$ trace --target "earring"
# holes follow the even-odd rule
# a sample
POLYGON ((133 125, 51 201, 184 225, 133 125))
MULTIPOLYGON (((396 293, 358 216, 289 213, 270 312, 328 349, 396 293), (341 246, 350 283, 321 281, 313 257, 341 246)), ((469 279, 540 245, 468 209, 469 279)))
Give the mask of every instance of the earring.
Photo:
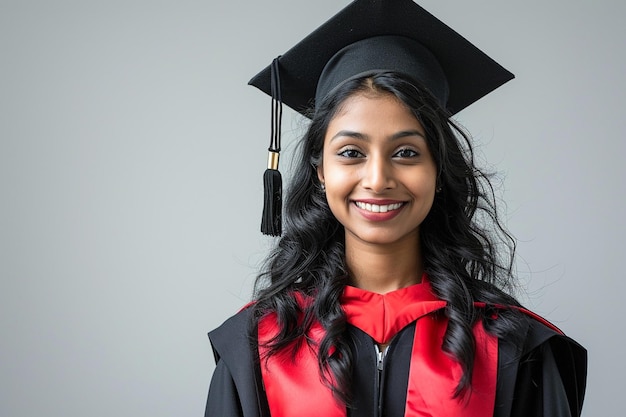
POLYGON ((440 186, 439 185, 436 189, 436 193, 440 193, 442 191, 442 187, 440 186))
POLYGON ((326 192, 325 184, 324 183, 320 183, 320 187, 323 194, 324 193, 326 192))

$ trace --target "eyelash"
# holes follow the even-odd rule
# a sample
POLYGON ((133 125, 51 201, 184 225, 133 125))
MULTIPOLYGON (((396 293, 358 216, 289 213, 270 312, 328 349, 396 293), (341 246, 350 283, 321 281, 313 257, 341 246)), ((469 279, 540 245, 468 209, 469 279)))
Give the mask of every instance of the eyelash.
MULTIPOLYGON (((395 152, 391 157, 408 158, 415 158, 421 154, 413 149, 407 148, 402 148, 395 152), (411 154, 409 155, 403 155, 405 156, 399 155, 408 152, 411 154)), ((345 149, 338 153, 338 155, 347 158, 357 158, 364 157, 363 153, 355 149, 349 148, 345 149)))
POLYGON ((355 149, 349 148, 345 149, 338 154, 340 156, 348 158, 357 158, 365 156, 359 151, 355 149))
POLYGON ((407 148, 403 148, 399 150, 393 155, 403 158, 413 158, 419 156, 419 153, 413 149, 407 148), (405 152, 410 152, 410 155, 408 155, 400 156, 401 153, 407 153, 405 152))

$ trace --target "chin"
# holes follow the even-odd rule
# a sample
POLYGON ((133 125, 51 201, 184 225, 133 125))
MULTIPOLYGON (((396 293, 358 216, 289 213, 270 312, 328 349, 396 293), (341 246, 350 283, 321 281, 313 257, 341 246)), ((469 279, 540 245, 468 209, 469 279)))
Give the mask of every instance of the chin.
POLYGON ((360 233, 346 232, 346 239, 355 239, 366 244, 383 246, 413 242, 416 237, 416 232, 404 233, 399 233, 387 230, 374 230, 370 231, 364 231, 360 233))

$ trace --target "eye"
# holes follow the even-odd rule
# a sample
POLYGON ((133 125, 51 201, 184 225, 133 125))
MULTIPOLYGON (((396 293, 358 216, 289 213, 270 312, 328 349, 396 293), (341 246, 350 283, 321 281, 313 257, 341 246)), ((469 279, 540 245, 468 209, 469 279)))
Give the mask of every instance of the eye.
POLYGON ((355 149, 350 149, 350 148, 342 151, 337 155, 347 158, 359 158, 364 156, 361 152, 355 149))
POLYGON ((412 149, 408 148, 404 148, 399 150, 392 156, 396 157, 403 158, 413 158, 419 156, 419 153, 412 149))

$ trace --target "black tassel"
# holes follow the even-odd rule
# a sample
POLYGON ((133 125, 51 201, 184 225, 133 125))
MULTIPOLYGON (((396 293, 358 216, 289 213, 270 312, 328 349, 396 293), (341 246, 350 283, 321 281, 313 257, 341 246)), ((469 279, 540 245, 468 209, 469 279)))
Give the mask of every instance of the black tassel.
POLYGON ((268 167, 264 173, 264 203, 261 228, 261 233, 272 236, 280 236, 282 233, 282 180, 280 172, 278 170, 278 165, 281 142, 282 102, 279 71, 278 64, 278 58, 273 60, 271 67, 271 92, 272 97, 271 120, 271 135, 269 151, 268 167))
POLYGON ((261 228, 261 233, 272 236, 280 236, 282 232, 282 177, 278 170, 267 168, 263 174, 264 188, 264 203, 261 228))

